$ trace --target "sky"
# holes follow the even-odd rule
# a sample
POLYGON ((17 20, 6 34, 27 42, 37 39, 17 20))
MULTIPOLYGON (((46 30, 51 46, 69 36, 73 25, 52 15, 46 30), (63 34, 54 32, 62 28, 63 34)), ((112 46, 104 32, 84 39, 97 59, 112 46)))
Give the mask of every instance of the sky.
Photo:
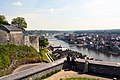
POLYGON ((20 17, 24 17, 28 25, 27 31, 28 30, 93 30, 116 29, 120 29, 120 0, 0 0, 0 15, 5 15, 10 24, 13 18, 20 17))

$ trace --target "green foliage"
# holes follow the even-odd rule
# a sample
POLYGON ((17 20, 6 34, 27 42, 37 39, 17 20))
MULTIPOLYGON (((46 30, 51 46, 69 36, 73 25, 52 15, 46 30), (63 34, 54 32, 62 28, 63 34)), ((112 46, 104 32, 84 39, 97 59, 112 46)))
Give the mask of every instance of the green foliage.
POLYGON ((39 55, 40 54, 43 61, 50 62, 46 55, 45 54, 49 51, 46 49, 40 49, 39 51, 39 55))
POLYGON ((19 65, 29 63, 35 62, 39 62, 40 58, 40 56, 38 52, 32 47, 24 46, 19 46, 11 44, 8 44, 4 45, 0 45, 0 75, 2 75, 2 76, 10 73, 7 72, 12 71, 11 69, 12 69, 18 66, 19 65))
POLYGON ((50 54, 50 56, 54 59, 52 60, 57 60, 57 58, 54 54, 50 54))
POLYGON ((18 18, 13 18, 11 24, 13 24, 22 29, 27 28, 27 24, 24 18, 22 17, 16 17, 18 18))
POLYGON ((9 24, 7 20, 6 22, 6 19, 4 15, 0 15, 0 26, 4 25, 8 25, 9 24))
POLYGON ((46 47, 49 43, 47 38, 39 38, 39 46, 44 47, 46 47))

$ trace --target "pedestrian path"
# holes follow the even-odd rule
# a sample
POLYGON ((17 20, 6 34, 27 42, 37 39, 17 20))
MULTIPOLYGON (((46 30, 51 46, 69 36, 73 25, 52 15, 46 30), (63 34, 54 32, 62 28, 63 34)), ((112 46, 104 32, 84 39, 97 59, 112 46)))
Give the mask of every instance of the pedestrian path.
POLYGON ((39 65, 43 65, 47 63, 35 63, 33 64, 28 64, 22 65, 15 69, 12 73, 15 73, 26 69, 34 67, 39 65))

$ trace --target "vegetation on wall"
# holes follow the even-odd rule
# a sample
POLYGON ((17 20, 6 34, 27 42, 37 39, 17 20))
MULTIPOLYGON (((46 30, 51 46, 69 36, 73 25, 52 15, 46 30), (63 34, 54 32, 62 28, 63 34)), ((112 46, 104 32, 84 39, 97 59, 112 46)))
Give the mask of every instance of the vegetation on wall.
POLYGON ((23 46, 19 46, 11 44, 7 44, 5 45, 0 45, 0 76, 6 75, 12 72, 13 70, 14 69, 18 66, 22 64, 33 63, 41 61, 40 60, 40 55, 33 47, 23 46))
POLYGON ((47 78, 59 72, 60 72, 60 70, 56 70, 54 71, 53 71, 45 75, 40 78, 34 79, 37 80, 42 80, 47 78))
POLYGON ((41 54, 41 59, 46 62, 50 62, 46 55, 46 53, 49 51, 46 49, 40 49, 39 52, 40 56, 41 54))
POLYGON ((52 60, 57 60, 57 59, 56 55, 52 54, 49 55, 54 59, 52 60))

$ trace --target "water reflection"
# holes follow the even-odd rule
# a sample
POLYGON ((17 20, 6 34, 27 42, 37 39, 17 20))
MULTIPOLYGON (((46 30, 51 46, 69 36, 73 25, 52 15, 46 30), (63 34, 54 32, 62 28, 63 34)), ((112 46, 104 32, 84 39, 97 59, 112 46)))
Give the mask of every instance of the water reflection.
POLYGON ((48 38, 50 44, 56 46, 62 45, 60 46, 65 47, 71 50, 79 52, 83 54, 84 55, 88 55, 97 59, 108 61, 120 62, 120 56, 118 56, 107 53, 97 51, 89 50, 88 48, 78 47, 74 45, 69 44, 63 41, 59 40, 55 38, 48 38))

